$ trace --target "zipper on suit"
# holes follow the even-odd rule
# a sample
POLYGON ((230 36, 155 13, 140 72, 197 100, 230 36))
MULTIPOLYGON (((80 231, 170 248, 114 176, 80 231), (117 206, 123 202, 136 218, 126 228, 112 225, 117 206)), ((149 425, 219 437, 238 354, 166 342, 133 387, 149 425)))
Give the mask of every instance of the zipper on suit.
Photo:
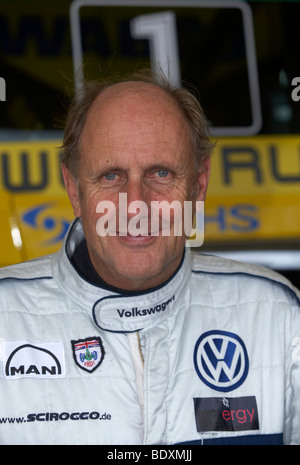
POLYGON ((139 332, 136 332, 137 341, 139 353, 141 362, 143 367, 144 367, 144 359, 142 351, 140 336, 139 332))
POLYGON ((139 399, 141 406, 142 410, 144 410, 144 360, 141 345, 140 336, 138 331, 133 333, 127 333, 130 345, 130 350, 134 365, 136 376, 137 388, 139 399))

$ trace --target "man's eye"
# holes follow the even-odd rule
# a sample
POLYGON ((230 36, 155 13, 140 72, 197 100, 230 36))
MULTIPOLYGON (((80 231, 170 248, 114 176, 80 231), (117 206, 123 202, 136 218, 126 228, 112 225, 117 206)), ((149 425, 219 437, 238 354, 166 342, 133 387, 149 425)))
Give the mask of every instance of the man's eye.
POLYGON ((167 177, 169 173, 169 171, 167 170, 160 169, 162 170, 158 170, 157 173, 159 177, 167 177))
POLYGON ((116 174, 114 173, 106 173, 108 174, 104 174, 106 175, 104 176, 106 180, 111 181, 116 179, 116 174))

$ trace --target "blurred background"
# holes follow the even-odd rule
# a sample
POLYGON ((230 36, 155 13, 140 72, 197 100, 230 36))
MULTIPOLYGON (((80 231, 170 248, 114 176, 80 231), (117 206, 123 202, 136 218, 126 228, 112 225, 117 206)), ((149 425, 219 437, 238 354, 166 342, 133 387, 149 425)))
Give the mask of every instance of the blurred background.
POLYGON ((205 209, 205 240, 199 252, 212 253, 268 266, 288 276, 296 286, 300 287, 300 68, 299 60, 300 34, 300 1, 266 1, 130 0, 82 1, 58 0, 20 1, 0 0, 0 267, 53 252, 59 248, 73 215, 62 181, 59 161, 65 114, 71 96, 80 86, 81 78, 95 79, 112 75, 125 75, 143 68, 161 66, 177 84, 188 82, 196 89, 209 121, 212 138, 216 143, 212 158, 212 173, 205 209))

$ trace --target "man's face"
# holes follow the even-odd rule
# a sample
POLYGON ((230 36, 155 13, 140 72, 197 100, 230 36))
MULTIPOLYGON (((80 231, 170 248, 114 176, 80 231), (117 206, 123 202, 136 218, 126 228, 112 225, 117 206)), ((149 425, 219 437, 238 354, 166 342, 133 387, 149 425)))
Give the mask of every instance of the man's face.
MULTIPOLYGON (((67 169, 63 167, 64 177, 75 215, 81 218, 91 261, 98 274, 108 283, 117 287, 130 290, 145 289, 159 285, 168 279, 175 271, 181 260, 186 237, 182 235, 174 236, 172 221, 169 236, 163 236, 161 229, 157 235, 151 235, 151 201, 179 201, 182 205, 185 200, 204 200, 208 177, 208 166, 201 174, 197 176, 191 140, 190 129, 176 105, 165 92, 149 84, 137 83, 117 84, 103 92, 93 104, 89 112, 81 137, 80 158, 77 182, 67 169), (141 236, 119 235, 119 194, 127 194, 127 205, 134 201, 141 201, 148 206, 148 220, 149 234, 141 236), (116 235, 99 236, 96 229, 97 222, 101 216, 96 210, 99 202, 112 201, 116 207, 116 235), (195 198, 195 190, 199 194, 195 198)), ((135 214, 126 212, 128 223, 135 214)))

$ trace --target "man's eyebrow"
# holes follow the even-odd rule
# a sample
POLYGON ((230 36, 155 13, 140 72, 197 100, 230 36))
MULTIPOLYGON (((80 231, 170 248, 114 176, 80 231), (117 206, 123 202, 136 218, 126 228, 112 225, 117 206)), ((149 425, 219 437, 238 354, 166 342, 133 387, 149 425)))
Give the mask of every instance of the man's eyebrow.
MULTIPOLYGON (((110 172, 126 172, 129 170, 123 167, 122 167, 118 164, 109 164, 108 160, 107 164, 93 170, 90 166, 88 169, 88 176, 92 179, 97 179, 110 172)), ((168 162, 162 161, 161 163, 157 163, 146 166, 143 169, 144 173, 149 172, 157 170, 165 169, 169 171, 174 173, 176 167, 168 162)))
POLYGON ((112 171, 125 171, 124 169, 117 165, 107 165, 109 166, 104 166, 100 168, 96 169, 91 169, 89 166, 88 171, 88 175, 92 178, 97 178, 103 176, 103 175, 112 171))
POLYGON ((176 165, 175 167, 173 162, 173 164, 169 162, 162 161, 161 163, 157 164, 157 163, 146 168, 145 171, 150 172, 152 171, 153 172, 157 170, 166 170, 174 174, 176 171, 176 165))
POLYGON ((162 169, 164 167, 168 168, 166 167, 170 166, 166 163, 162 162, 163 163, 158 163, 151 165, 147 168, 147 170, 150 169, 148 170, 162 169))

